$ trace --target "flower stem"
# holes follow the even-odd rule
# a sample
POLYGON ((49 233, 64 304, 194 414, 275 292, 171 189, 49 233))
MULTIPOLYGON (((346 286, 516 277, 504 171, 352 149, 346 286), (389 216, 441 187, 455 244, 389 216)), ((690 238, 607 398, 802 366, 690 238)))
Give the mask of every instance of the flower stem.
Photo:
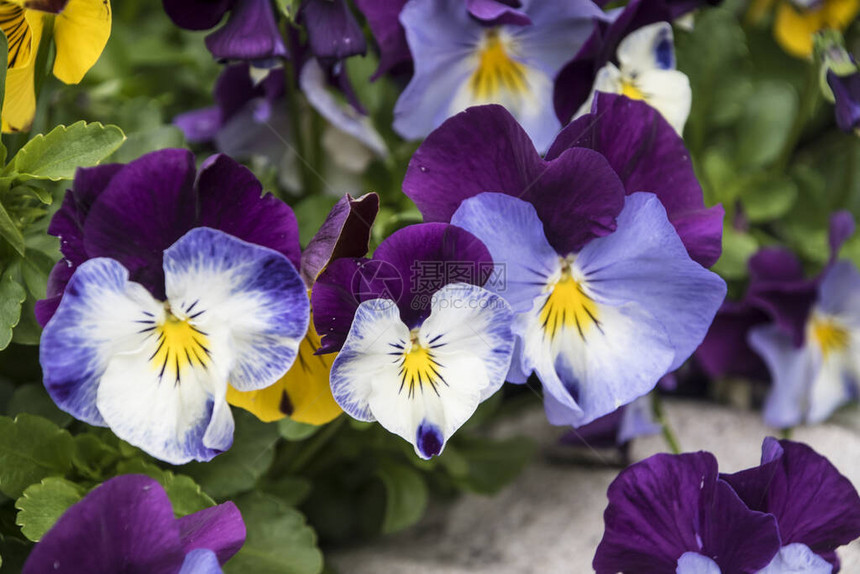
POLYGON ((342 414, 314 436, 306 443, 306 447, 300 451, 288 466, 287 474, 293 475, 297 473, 310 462, 313 458, 337 433, 340 428, 347 419, 346 415, 342 414))
POLYGON ((662 400, 658 392, 652 393, 652 410, 655 418, 662 428, 662 435, 670 451, 674 454, 680 454, 682 451, 678 440, 666 417, 663 409, 662 400))

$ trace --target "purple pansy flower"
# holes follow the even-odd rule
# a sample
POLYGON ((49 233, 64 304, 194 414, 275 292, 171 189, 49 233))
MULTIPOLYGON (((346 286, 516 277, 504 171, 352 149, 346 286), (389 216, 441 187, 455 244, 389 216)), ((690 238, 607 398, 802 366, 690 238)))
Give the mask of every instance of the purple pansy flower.
POLYGON ((860 498, 851 482, 845 477, 825 458, 805 444, 769 437, 763 442, 761 464, 757 467, 720 477, 728 482, 749 508, 774 515, 777 521, 783 548, 766 574, 779 574, 785 572, 804 572, 829 574, 831 569, 838 570, 839 563, 835 550, 860 536, 860 498), (807 565, 807 571, 798 568, 800 564, 807 565), (782 561, 782 569, 776 567, 782 561))
POLYGON ((414 63, 415 73, 395 106, 394 129, 407 139, 417 139, 425 136, 451 116, 471 106, 490 103, 504 104, 517 118, 540 150, 544 152, 561 125, 552 110, 552 94, 554 78, 561 66, 574 55, 594 26, 594 20, 605 18, 605 14, 590 0, 560 0, 553 2, 522 0, 518 11, 530 19, 530 25, 505 21, 489 24, 474 18, 461 0, 410 0, 400 15, 414 63))
MULTIPOLYGON (((514 325, 517 344, 508 381, 523 383, 534 370, 542 382, 549 421, 580 427, 651 391, 663 375, 679 367, 700 343, 725 293, 725 282, 692 260, 668 217, 661 198, 671 205, 673 191, 658 182, 654 164, 634 161, 637 148, 656 161, 674 146, 646 145, 620 137, 617 144, 629 147, 629 159, 610 149, 612 139, 593 138, 595 147, 608 146, 607 157, 592 149, 552 145, 548 160, 541 159, 524 131, 503 107, 475 107, 449 120, 423 143, 412 159, 404 183, 404 192, 413 199, 427 220, 446 220, 471 232, 485 243, 506 282, 490 287, 507 299, 517 314, 514 325), (637 193, 629 194, 608 158, 631 169, 622 173, 627 181, 638 182, 637 193)), ((557 141, 576 142, 580 137, 566 132, 579 126, 569 126, 557 141)), ((665 122, 657 135, 678 138, 665 122)), ((634 123, 628 132, 649 134, 634 123)), ((606 120, 608 134, 614 121, 606 120)), ((678 182, 690 182, 681 174, 678 182)))
POLYGON ((601 448, 617 447, 623 449, 632 440, 637 437, 658 434, 661 430, 660 424, 655 421, 649 396, 643 396, 605 416, 599 418, 590 423, 570 431, 564 435, 561 440, 563 444, 601 448))
POLYGON ((856 71, 847 75, 839 75, 830 69, 827 73, 827 82, 833 92, 835 103, 835 114, 838 127, 843 131, 850 132, 857 130, 860 125, 860 72, 856 71))
POLYGON ((780 537, 774 516, 748 508, 727 482, 719 478, 716 459, 708 452, 699 452, 677 455, 657 454, 624 470, 611 484, 608 491, 609 504, 604 514, 605 534, 597 549, 593 564, 597 574, 755 574, 769 564, 780 548, 780 537))
POLYGON ((305 0, 302 4, 299 14, 299 21, 307 30, 309 47, 313 55, 320 60, 334 62, 352 56, 366 53, 366 40, 362 30, 351 11, 344 0, 305 0))
MULTIPOLYGON (((646 92, 655 88, 660 96, 669 89, 668 96, 679 96, 680 79, 668 74, 675 66, 670 23, 675 15, 665 0, 632 0, 609 21, 598 22, 591 35, 576 55, 559 71, 554 88, 554 105, 558 119, 565 125, 578 113, 588 111, 588 107, 582 108, 589 99, 599 77, 604 76, 598 89, 624 93, 620 88, 626 79, 627 86, 626 95, 646 99, 646 92), (655 81, 645 86, 637 86, 631 74, 644 70, 661 70, 666 72, 655 76, 655 81), (655 24, 660 24, 649 28, 650 32, 624 44, 626 39, 638 31, 655 24), (628 72, 622 75, 623 68, 628 72)), ((683 115, 686 121, 686 114, 668 114, 673 117, 683 115)), ((669 121, 677 128, 678 121, 669 121)), ((669 109, 677 107, 669 104, 669 109)), ((686 102, 687 111, 690 105, 686 102)))
POLYGON ((299 255, 297 224, 290 208, 272 197, 261 197, 262 187, 250 171, 224 156, 213 156, 196 175, 193 155, 183 149, 154 152, 124 166, 106 166, 78 171, 75 182, 48 231, 60 237, 64 258, 51 273, 48 298, 38 309, 40 321, 46 322, 39 349, 46 389, 60 408, 90 424, 110 427, 117 436, 172 464, 210 459, 232 445, 233 420, 226 398, 228 383, 241 392, 273 385, 291 366, 309 322, 309 304, 304 285, 298 273, 299 255))
POLYGON ((368 421, 378 420, 384 427, 413 444, 418 455, 426 459, 441 453, 449 437, 472 415, 477 406, 500 388, 510 364, 513 342, 510 306, 500 297, 481 287, 493 266, 487 248, 469 232, 441 222, 409 226, 394 233, 379 245, 372 259, 343 258, 332 261, 318 277, 312 292, 314 323, 323 340, 320 352, 339 351, 331 371, 331 386, 336 402, 353 418, 368 421))
POLYGON ((245 540, 245 526, 236 505, 229 502, 176 519, 165 490, 154 480, 144 475, 122 475, 107 481, 93 490, 82 500, 68 509, 32 550, 23 569, 23 574, 43 574, 49 572, 68 574, 84 572, 88 574, 115 574, 121 572, 138 572, 150 574, 218 574, 221 566, 240 549, 245 540))
POLYGON ((747 300, 724 302, 711 325, 705 338, 695 353, 695 358, 708 376, 712 378, 736 376, 758 381, 768 381, 767 368, 757 353, 750 348, 747 342, 747 335, 752 327, 768 322, 767 313, 751 305, 747 300))
POLYGON ((189 30, 207 30, 219 25, 225 14, 229 13, 227 21, 222 27, 206 36, 206 44, 212 55, 221 60, 247 60, 263 67, 271 66, 277 58, 287 57, 287 50, 279 29, 272 0, 163 0, 164 9, 176 25, 189 30))

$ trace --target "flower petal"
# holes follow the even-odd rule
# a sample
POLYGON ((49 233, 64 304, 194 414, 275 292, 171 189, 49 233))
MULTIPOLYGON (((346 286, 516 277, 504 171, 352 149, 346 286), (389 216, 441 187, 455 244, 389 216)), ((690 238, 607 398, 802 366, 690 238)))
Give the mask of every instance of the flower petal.
POLYGON ((170 502, 163 488, 153 479, 140 475, 122 475, 107 481, 93 490, 82 500, 68 509, 32 550, 23 569, 23 574, 42 574, 48 572, 71 574, 82 572, 93 574, 111 574, 128 570, 130 565, 136 571, 154 574, 173 574, 182 561, 183 554, 179 540, 179 529, 174 518, 170 502))
POLYGON ((447 440, 472 414, 480 402, 494 393, 502 384, 510 363, 513 340, 510 330, 511 311, 509 306, 499 297, 479 287, 459 283, 446 286, 433 295, 430 315, 418 330, 414 340, 392 301, 380 299, 365 302, 360 305, 346 342, 335 360, 331 377, 334 397, 347 413, 360 420, 378 420, 385 428, 412 443, 418 455, 427 458, 440 454, 447 440))
POLYGON ((762 447, 762 462, 759 466, 723 477, 751 509, 773 514, 777 520, 783 544, 802 543, 818 554, 825 555, 860 536, 860 498, 851 482, 845 477, 825 458, 805 444, 767 437, 762 447))
POLYGON ((217 562, 223 563, 230 559, 241 547, 244 543, 246 534, 245 526, 241 515, 234 503, 228 501, 222 504, 204 509, 179 519, 178 523, 183 552, 188 553, 198 549, 207 549, 214 552, 217 557, 217 562))
POLYGON ((165 11, 177 26, 190 30, 207 30, 218 24, 230 5, 232 0, 162 0, 165 11))
POLYGON ((273 6, 270 0, 234 0, 228 20, 223 26, 206 37, 205 42, 212 55, 221 60, 269 60, 288 56, 276 19, 273 6))
POLYGON ((691 109, 692 93, 688 77, 682 72, 675 70, 652 70, 639 75, 637 86, 643 95, 646 102, 659 111, 678 134, 682 134, 691 109))
POLYGON ((205 549, 198 549, 190 552, 186 555, 178 574, 222 574, 223 570, 221 568, 216 555, 211 550, 205 549))
POLYGON ((597 303, 605 303, 633 301, 642 306, 664 327, 676 353, 670 370, 678 368, 695 350, 702 341, 726 294, 726 283, 718 276, 691 260, 674 229, 667 219, 664 208, 655 195, 646 193, 634 193, 628 197, 624 208, 618 218, 618 227, 615 233, 593 241, 580 252, 576 262, 585 274, 594 280, 593 292, 597 303))
POLYGON ((135 322, 160 313, 161 307, 139 284, 129 282, 127 270, 114 260, 100 258, 87 261, 78 268, 71 279, 58 309, 43 331, 40 346, 40 360, 42 367, 44 384, 55 403, 63 410, 88 423, 102 426, 106 424, 95 405, 98 386, 112 356, 139 348, 141 323, 135 322))
POLYGON ((182 309, 204 331, 226 330, 234 360, 229 371, 229 383, 239 390, 256 390, 271 385, 286 373, 296 357, 299 345, 307 330, 310 309, 305 288, 294 267, 283 255, 272 250, 242 241, 219 231, 207 228, 198 228, 192 230, 163 254, 167 297, 174 309, 182 309))
POLYGON ((695 552, 685 552, 678 560, 677 570, 675 574, 722 574, 719 566, 712 559, 695 552))
POLYGON ((471 15, 483 21, 497 25, 515 25, 526 26, 532 23, 531 19, 523 12, 519 9, 513 8, 509 5, 495 0, 466 0, 466 5, 468 10, 471 15))
POLYGON ((654 70, 675 70, 675 63, 674 44, 671 23, 663 21, 641 27, 627 35, 620 43, 616 53, 621 69, 636 77, 646 72, 654 70))
POLYGON ((404 67, 412 60, 405 34, 399 20, 399 15, 407 0, 389 0, 385 2, 380 2, 376 0, 355 0, 358 9, 364 14, 379 48, 380 56, 379 66, 370 80, 375 80, 398 67, 404 67))
POLYGON ((110 0, 69 0, 65 8, 55 18, 53 34, 56 45, 56 57, 53 68, 54 75, 63 82, 69 84, 77 84, 99 58, 110 36, 112 19, 110 0))
POLYGON ((820 556, 814 553, 804 544, 794 543, 782 547, 770 564, 755 574, 782 574, 795 572, 806 574, 832 574, 833 566, 820 556))
POLYGON ((334 60, 340 60, 347 57, 366 53, 366 42, 361 28, 344 0, 309 0, 302 4, 300 17, 305 26, 308 36, 308 41, 311 51, 315 57, 334 60))

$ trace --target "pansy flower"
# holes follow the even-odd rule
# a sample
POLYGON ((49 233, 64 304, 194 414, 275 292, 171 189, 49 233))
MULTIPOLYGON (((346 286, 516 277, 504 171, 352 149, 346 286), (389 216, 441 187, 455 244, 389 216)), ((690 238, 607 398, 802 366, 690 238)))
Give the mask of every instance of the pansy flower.
POLYGON ((818 423, 829 417, 836 409, 857 396, 860 382, 860 365, 857 361, 857 346, 860 342, 860 273, 850 260, 836 260, 839 247, 853 233, 854 221, 846 211, 832 216, 830 234, 831 260, 819 276, 809 279, 805 278, 799 261, 788 251, 768 249, 756 257, 765 260, 772 270, 770 281, 752 281, 747 298, 773 318, 771 322, 751 329, 748 338, 750 346, 762 357, 770 372, 773 384, 764 409, 764 420, 772 426, 784 428, 803 423, 818 423))
POLYGON ((611 23, 600 22, 586 43, 571 61, 560 71, 555 86, 554 103, 558 118, 564 123, 589 111, 595 91, 622 94, 632 99, 643 100, 658 110, 680 135, 689 114, 691 102, 691 90, 687 76, 676 69, 672 29, 670 22, 672 12, 664 0, 633 0, 621 11, 611 23))
POLYGON ((790 572, 807 572, 811 574, 827 574, 838 571, 839 562, 835 549, 860 537, 860 498, 851 482, 845 477, 826 459, 805 444, 769 437, 764 440, 760 466, 732 474, 721 475, 750 509, 775 515, 783 548, 763 574, 780 574, 790 572))
MULTIPOLYGON (((608 119, 590 141, 598 148, 607 146, 606 156, 592 149, 562 146, 543 160, 512 116, 498 105, 473 108, 449 120, 426 140, 411 160, 403 191, 412 198, 427 220, 446 220, 475 234, 487 247, 506 282, 490 287, 507 299, 516 313, 514 325, 517 346, 508 380, 522 383, 534 371, 542 382, 550 422, 582 426, 649 392, 663 375, 679 367, 698 346, 727 290, 723 281, 691 258, 681 238, 699 236, 694 224, 676 231, 661 200, 669 205, 687 190, 671 190, 656 180, 663 172, 659 163, 622 161, 623 154, 641 151, 657 162, 670 149, 674 131, 654 113, 655 123, 628 123, 627 135, 614 143, 629 150, 621 153, 612 148, 613 140, 598 137, 612 130, 617 118, 608 119), (627 181, 638 181, 638 192, 629 194, 607 157, 640 173, 623 172, 627 181), (654 136, 656 127, 657 140, 641 148, 638 135, 654 136)), ((567 133, 578 126, 568 126, 556 142, 577 142, 580 134, 567 133)), ((615 113, 610 105, 605 116, 615 113)))
POLYGON ((345 0, 304 0, 298 15, 299 21, 307 31, 309 48, 314 57, 323 61, 333 63, 354 55, 362 55, 366 53, 366 40, 362 30, 347 4, 345 0))
POLYGON ((584 446, 590 448, 618 448, 624 451, 629 443, 636 437, 658 434, 661 430, 660 425, 655 421, 650 397, 646 395, 635 400, 629 404, 622 407, 581 427, 569 431, 560 439, 563 444, 575 446, 584 446))
POLYGON ((0 4, 0 28, 6 37, 8 45, 7 71, 2 114, 2 132, 28 131, 35 113, 36 101, 34 86, 34 76, 38 50, 45 25, 51 26, 56 50, 52 73, 65 84, 77 84, 100 57, 110 35, 112 18, 110 0, 46 0, 38 2, 26 2, 22 0, 3 0, 0 4))
POLYGON ((60 574, 116 574, 120 572, 145 572, 149 574, 215 574, 221 572, 221 565, 231 558, 244 544, 246 532, 241 514, 231 501, 176 519, 169 498, 159 483, 144 475, 122 475, 106 481, 68 509, 32 550, 23 568, 23 574, 43 574, 49 572, 60 574))
POLYGON ((769 564, 781 547, 779 533, 774 515, 750 509, 726 481, 719 478, 716 458, 707 451, 677 455, 657 454, 622 471, 608 489, 609 504, 604 514, 605 532, 594 557, 593 566, 597 574, 756 574, 769 564))
MULTIPOLYGON (((780 0, 776 8, 776 15, 773 27, 773 34, 778 43, 787 53, 799 58, 808 58, 812 56, 814 47, 814 37, 817 32, 830 29, 844 31, 855 19, 860 11, 860 2, 856 0, 780 0)), ((753 3, 750 12, 752 18, 757 19, 767 11, 773 0, 760 0, 753 3)))
POLYGON ((309 302, 292 257, 298 259, 297 224, 290 208, 271 197, 261 197, 262 188, 251 172, 224 156, 214 156, 196 176, 193 155, 181 149, 153 152, 125 166, 106 166, 79 171, 74 185, 48 231, 60 236, 64 257, 51 274, 48 299, 39 308, 40 319, 46 323, 39 352, 47 390, 59 407, 87 423, 110 427, 117 436, 172 464, 210 459, 232 445, 233 420, 226 399, 228 383, 238 390, 256 390, 274 384, 291 366, 309 322, 309 302))
MULTIPOLYGON (((286 374, 273 385, 260 390, 241 392, 232 387, 228 388, 227 400, 231 404, 248 410, 264 421, 274 421, 288 416, 298 422, 319 425, 327 423, 343 412, 333 398, 329 382, 331 369, 335 356, 331 354, 315 354, 322 344, 311 316, 307 332, 300 346, 297 360, 286 374)), ((375 194, 369 194, 357 199, 346 195, 335 205, 320 229, 301 254, 300 274, 309 292, 318 276, 330 261, 346 257, 363 257, 367 252, 372 224, 378 211, 379 201, 375 194)))
POLYGON ((409 226, 396 232, 379 245, 372 259, 343 258, 332 261, 315 281, 312 297, 316 329, 322 336, 322 352, 339 351, 331 371, 331 386, 336 401, 351 417, 366 421, 378 420, 382 426, 413 444, 418 455, 424 459, 440 454, 450 436, 470 417, 480 403, 500 389, 510 364, 513 342, 510 307, 502 298, 481 287, 492 270, 492 261, 486 247, 469 232, 448 224, 432 223, 409 226))
POLYGON ((833 93, 835 101, 835 116, 838 127, 845 132, 856 132, 860 126, 860 71, 855 71, 847 75, 838 75, 832 70, 827 72, 827 82, 833 93))
POLYGON ((405 5, 400 16, 414 63, 414 75, 395 106, 394 128, 405 138, 417 139, 425 136, 449 117, 471 106, 489 103, 502 103, 517 117, 540 150, 544 152, 561 125, 552 112, 552 94, 554 78, 561 66, 575 54, 591 31, 595 19, 605 18, 605 14, 590 0, 560 0, 552 3, 529 0, 521 1, 519 11, 529 19, 530 24, 505 20, 488 24, 472 17, 462 0, 412 0, 405 5))
POLYGON ((177 26, 190 30, 206 30, 216 27, 229 12, 226 23, 205 38, 206 45, 213 56, 221 60, 248 60, 261 67, 268 67, 274 64, 276 59, 286 57, 288 53, 279 29, 274 6, 272 0, 163 0, 163 5, 166 12, 177 26))

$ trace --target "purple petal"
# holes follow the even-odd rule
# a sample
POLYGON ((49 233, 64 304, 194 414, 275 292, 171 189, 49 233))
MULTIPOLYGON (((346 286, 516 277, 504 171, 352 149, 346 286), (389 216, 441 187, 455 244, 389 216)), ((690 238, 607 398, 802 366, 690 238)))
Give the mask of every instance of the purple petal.
POLYGON ((221 112, 222 124, 225 123, 246 106, 249 101, 264 95, 263 85, 255 85, 250 75, 250 65, 244 62, 225 66, 216 83, 214 91, 214 98, 221 112))
POLYGON ((182 131, 187 141, 191 143, 205 143, 209 142, 213 139, 222 125, 221 109, 213 106, 184 113, 177 116, 173 119, 173 123, 182 131))
POLYGON ((220 505, 202 510, 179 519, 178 524, 183 553, 188 553, 196 549, 208 549, 217 553, 218 561, 222 564, 228 560, 241 548, 245 541, 246 531, 242 517, 237 507, 233 503, 228 501, 220 505))
POLYGON ((346 340, 357 308, 363 301, 380 298, 396 301, 401 298, 404 290, 404 280, 397 268, 384 261, 353 258, 344 258, 332 261, 317 278, 313 286, 311 299, 314 325, 321 338, 321 346, 318 353, 328 353, 340 350, 346 340))
POLYGON ((751 304, 763 310, 770 315, 778 326, 790 334, 795 345, 800 346, 803 341, 807 319, 817 294, 817 281, 803 279, 802 269, 799 262, 793 254, 781 248, 764 248, 752 257, 749 263, 751 279, 747 299, 751 304))
POLYGON ((89 257, 108 257, 118 261, 129 270, 132 280, 142 284, 157 298, 164 299, 164 276, 161 264, 163 251, 188 231, 194 224, 196 203, 194 195, 195 158, 188 150, 174 150, 153 151, 130 163, 115 175, 90 211, 84 226, 84 244, 89 257))
POLYGON ((768 318, 766 314, 745 301, 738 302, 726 301, 719 310, 704 340, 695 353, 696 358, 703 369, 710 377, 715 378, 730 375, 744 377, 760 381, 768 381, 768 371, 760 356, 750 348, 747 342, 748 334, 753 327, 767 322, 768 318))
POLYGON ((216 58, 224 60, 265 60, 286 57, 287 51, 275 18, 274 10, 271 0, 235 0, 227 23, 216 31, 208 35, 205 40, 207 47, 216 58))
POLYGON ((470 14, 488 24, 497 25, 513 25, 526 26, 532 23, 530 18, 520 10, 508 4, 494 0, 466 0, 466 5, 470 14))
POLYGON ((851 213, 843 210, 832 214, 830 219, 829 236, 830 255, 831 262, 837 259, 842 246, 853 234, 855 230, 855 222, 851 213))
POLYGON ((458 282, 482 286, 493 265, 493 261, 485 245, 476 237, 464 229, 441 223, 427 223, 409 226, 397 231, 380 244, 374 254, 374 260, 386 261, 397 270, 404 283, 404 295, 397 301, 403 322, 410 328, 417 326, 428 314, 431 295, 446 284, 458 282))
POLYGON ((709 557, 718 563, 723 572, 753 573, 767 564, 779 549, 780 543, 775 521, 772 516, 749 510, 727 484, 717 479, 717 461, 709 452, 677 455, 657 454, 624 470, 608 488, 609 505, 604 515, 606 531, 597 551, 593 565, 598 574, 614 574, 618 572, 635 572, 639 574, 660 574, 674 571, 678 560, 685 552, 695 552, 709 557))
POLYGON ((364 257, 368 249, 371 229, 379 208, 379 198, 374 192, 355 199, 347 194, 339 200, 329 213, 325 221, 301 254, 301 275, 306 285, 311 286, 316 278, 329 262, 335 259, 364 257))
POLYGON ((226 155, 218 154, 206 160, 201 168, 197 184, 199 199, 199 213, 196 225, 214 228, 249 242, 273 249, 286 256, 298 270, 301 255, 297 220, 291 208, 271 194, 262 195, 262 186, 251 171, 226 155))
POLYGON ((400 67, 411 62, 411 56, 403 27, 399 20, 399 15, 407 0, 387 0, 383 2, 376 0, 354 0, 358 8, 364 15, 380 50, 380 63, 372 78, 374 80, 400 66, 400 67))
POLYGON ((610 448, 618 445, 618 433, 626 405, 609 414, 599 418, 581 427, 566 432, 560 440, 565 444, 597 448, 610 448))
POLYGON ((403 186, 404 193, 411 198, 428 221, 448 221, 463 200, 486 191, 505 193, 532 203, 537 210, 550 243, 564 255, 576 250, 592 238, 605 235, 614 230, 614 219, 623 206, 623 187, 613 169, 599 153, 583 149, 569 150, 549 162, 544 162, 534 148, 529 137, 505 108, 495 105, 471 108, 449 119, 430 135, 412 157, 403 186))
POLYGON ((818 554, 825 555, 860 536, 860 498, 851 482, 845 477, 826 459, 804 444, 767 437, 763 445, 762 464, 757 467, 721 477, 727 481, 750 508, 773 514, 777 520, 783 545, 802 542, 818 554))
POLYGON ((163 488, 153 479, 140 475, 123 475, 105 482, 68 510, 33 549, 23 569, 23 574, 63 573, 114 574, 118 572, 145 572, 153 574, 174 574, 182 563, 184 557, 179 540, 179 529, 174 518, 170 502, 163 488))
POLYGON ((659 112, 643 102, 612 94, 601 94, 595 98, 592 113, 579 118, 562 130, 547 153, 546 159, 553 160, 570 147, 587 147, 603 154, 620 177, 628 194, 643 191, 655 193, 663 204, 671 221, 693 259, 705 266, 714 264, 721 254, 722 225, 724 212, 721 206, 706 208, 701 187, 695 175, 689 153, 682 140, 659 112))
POLYGON ((343 0, 309 0, 302 5, 301 15, 307 31, 311 52, 318 58, 337 60, 360 54, 366 54, 366 42, 362 30, 351 11, 343 0))
POLYGON ((831 70, 827 74, 827 81, 833 93, 835 100, 835 112, 837 125, 842 131, 850 132, 860 126, 860 73, 854 73, 847 76, 839 76, 831 70))
POLYGON ((190 30, 207 30, 218 24, 230 5, 232 0, 162 0, 165 11, 177 26, 190 30))

